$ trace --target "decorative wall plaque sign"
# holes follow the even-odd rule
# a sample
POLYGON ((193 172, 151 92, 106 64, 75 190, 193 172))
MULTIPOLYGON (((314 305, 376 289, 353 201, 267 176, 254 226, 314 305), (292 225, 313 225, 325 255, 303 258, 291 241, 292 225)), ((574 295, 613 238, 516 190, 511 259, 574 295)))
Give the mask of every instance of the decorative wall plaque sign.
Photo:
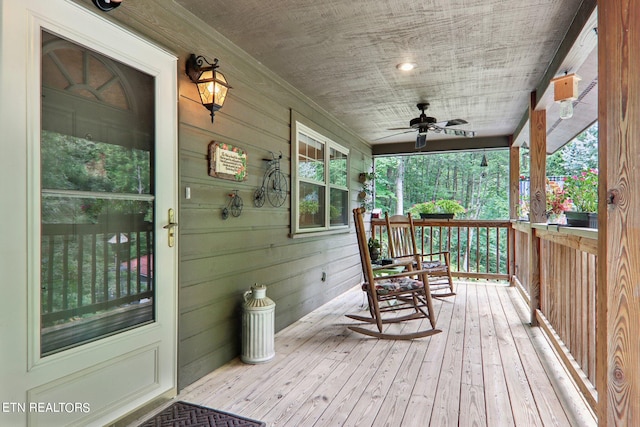
POLYGON ((212 141, 209 145, 209 175, 215 177, 235 181, 243 181, 247 179, 247 154, 245 150, 227 143, 219 143, 212 141))

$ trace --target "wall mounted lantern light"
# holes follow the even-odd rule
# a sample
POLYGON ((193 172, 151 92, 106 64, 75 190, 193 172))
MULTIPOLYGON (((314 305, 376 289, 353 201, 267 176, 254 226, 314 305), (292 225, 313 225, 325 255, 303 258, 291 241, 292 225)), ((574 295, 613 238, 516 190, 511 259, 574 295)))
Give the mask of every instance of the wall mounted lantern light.
POLYGON ((578 83, 581 79, 575 74, 567 75, 565 72, 565 75, 551 80, 554 84, 554 99, 556 102, 560 102, 560 111, 559 115, 560 119, 570 119, 573 115, 573 101, 578 98, 578 83))
POLYGON ((101 10, 107 12, 112 10, 121 5, 122 0, 93 0, 93 3, 101 10))
POLYGON ((212 124, 214 119, 214 113, 222 107, 226 98, 229 87, 226 79, 223 74, 217 71, 218 65, 218 58, 214 59, 213 63, 208 62, 203 56, 198 56, 191 54, 186 63, 186 73, 189 77, 196 85, 203 105, 210 111, 212 124))

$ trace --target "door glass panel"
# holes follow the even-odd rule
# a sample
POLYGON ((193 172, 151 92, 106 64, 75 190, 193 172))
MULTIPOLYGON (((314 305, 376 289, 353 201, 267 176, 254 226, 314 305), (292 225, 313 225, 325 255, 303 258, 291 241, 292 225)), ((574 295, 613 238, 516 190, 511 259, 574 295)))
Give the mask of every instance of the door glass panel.
POLYGON ((154 190, 153 186, 154 142, 154 78, 146 74, 49 33, 42 32, 42 122, 40 151, 41 167, 41 355, 47 355, 154 321, 155 316, 154 269, 154 190))

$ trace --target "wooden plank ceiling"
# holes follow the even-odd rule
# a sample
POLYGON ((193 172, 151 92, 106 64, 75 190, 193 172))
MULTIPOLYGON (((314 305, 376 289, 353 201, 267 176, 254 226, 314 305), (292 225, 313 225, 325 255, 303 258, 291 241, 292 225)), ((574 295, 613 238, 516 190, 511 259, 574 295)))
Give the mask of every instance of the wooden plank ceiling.
MULTIPOLYGON (((548 79, 568 72, 579 73, 585 60, 596 53, 595 0, 434 0, 418 2, 411 0, 376 1, 352 0, 280 0, 276 2, 243 1, 177 0, 177 2, 303 93, 372 145, 400 144, 396 146, 411 147, 417 133, 388 129, 408 126, 410 120, 418 116, 417 102, 430 102, 428 113, 439 121, 460 118, 469 122, 457 128, 475 131, 480 145, 502 144, 511 135, 526 134, 526 124, 523 120, 532 90, 547 91, 548 79), (417 63, 417 68, 409 73, 397 70, 396 65, 406 61, 417 63), (571 24, 582 15, 579 31, 570 32, 571 24), (572 38, 563 45, 566 35, 572 38)), ((557 110, 547 121, 551 127, 549 151, 553 151, 596 119, 596 102, 587 98, 576 105, 576 120, 557 121, 557 110)), ((444 150, 458 137, 430 132, 427 141, 444 140, 439 146, 444 150)), ((592 67, 588 77, 581 82, 581 90, 598 78, 592 67)), ((556 107, 551 97, 551 103, 540 107, 556 107)), ((527 139, 515 138, 519 146, 527 139)), ((462 144, 473 144, 471 139, 462 144)))

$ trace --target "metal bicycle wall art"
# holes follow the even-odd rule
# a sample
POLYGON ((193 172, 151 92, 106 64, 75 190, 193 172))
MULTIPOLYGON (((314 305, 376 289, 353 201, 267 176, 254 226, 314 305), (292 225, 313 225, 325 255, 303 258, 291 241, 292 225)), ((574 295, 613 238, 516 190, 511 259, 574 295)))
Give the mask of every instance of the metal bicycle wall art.
POLYGON ((265 204, 265 199, 268 199, 271 205, 275 207, 279 207, 283 205, 286 199, 287 193, 287 183, 286 176, 281 172, 280 165, 280 161, 283 156, 281 151, 278 155, 271 151, 271 158, 262 159, 267 162, 267 164, 260 188, 257 189, 254 194, 254 206, 261 207, 265 204))
POLYGON ((228 219, 230 213, 234 217, 239 217, 241 214, 243 206, 243 202, 242 198, 238 195, 238 190, 233 190, 233 193, 229 193, 228 195, 230 199, 229 200, 226 207, 223 208, 221 213, 223 221, 224 220, 228 219))

